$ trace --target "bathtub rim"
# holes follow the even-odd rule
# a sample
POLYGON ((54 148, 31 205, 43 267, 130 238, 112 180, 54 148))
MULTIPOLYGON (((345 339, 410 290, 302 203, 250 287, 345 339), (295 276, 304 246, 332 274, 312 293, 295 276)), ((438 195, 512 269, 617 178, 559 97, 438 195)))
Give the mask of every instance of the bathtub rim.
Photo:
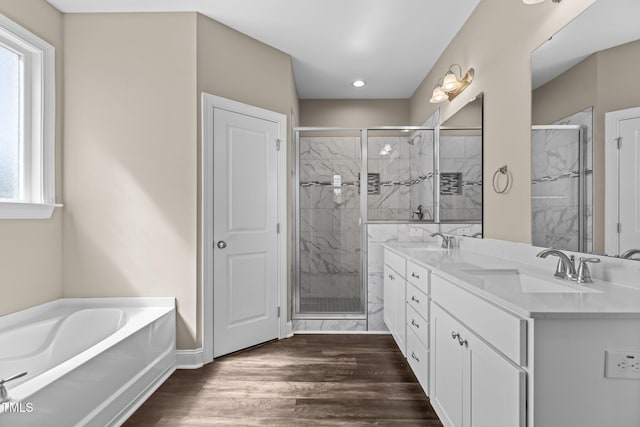
POLYGON ((0 331, 8 329, 12 327, 22 326, 31 320, 45 314, 54 313, 73 307, 82 308, 143 308, 147 307, 154 308, 172 308, 176 309, 176 297, 98 297, 84 298, 81 297, 77 298, 62 298, 54 300, 35 306, 0 316, 0 331))

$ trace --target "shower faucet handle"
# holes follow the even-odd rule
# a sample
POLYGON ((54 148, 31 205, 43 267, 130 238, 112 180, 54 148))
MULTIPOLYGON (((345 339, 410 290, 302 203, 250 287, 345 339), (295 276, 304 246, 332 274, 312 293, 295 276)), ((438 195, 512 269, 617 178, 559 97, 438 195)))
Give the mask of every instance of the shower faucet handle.
POLYGON ((420 221, 422 221, 424 216, 424 212, 423 207, 420 203, 415 211, 412 212, 412 215, 417 216, 420 221))

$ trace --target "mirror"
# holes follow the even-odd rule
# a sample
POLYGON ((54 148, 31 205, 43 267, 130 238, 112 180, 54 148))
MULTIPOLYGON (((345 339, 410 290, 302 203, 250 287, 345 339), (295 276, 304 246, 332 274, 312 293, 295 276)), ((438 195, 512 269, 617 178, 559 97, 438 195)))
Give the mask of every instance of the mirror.
MULTIPOLYGON (((454 114, 441 124, 439 132, 439 149, 438 153, 440 177, 438 210, 440 223, 482 224, 483 204, 482 180, 483 150, 483 95, 479 94, 454 114)), ((482 233, 475 227, 473 233, 462 230, 460 234, 481 237, 482 233)))
MULTIPOLYGON (((532 241, 533 245, 615 256, 620 256, 631 249, 640 248, 639 218, 637 210, 640 205, 639 159, 636 150, 640 141, 633 135, 640 134, 640 79, 636 76, 640 63, 640 26, 637 21, 640 11, 640 3, 636 0, 599 0, 532 53, 532 241), (617 137, 623 137, 620 151, 617 147, 617 137)), ((633 258, 640 256, 628 254, 633 258)))

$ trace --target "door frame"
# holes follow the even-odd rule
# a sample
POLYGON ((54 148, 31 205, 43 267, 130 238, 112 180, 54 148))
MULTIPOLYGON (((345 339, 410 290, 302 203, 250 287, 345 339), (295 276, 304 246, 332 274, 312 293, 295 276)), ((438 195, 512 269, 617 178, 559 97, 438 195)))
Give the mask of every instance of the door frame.
POLYGON ((213 195, 213 167, 214 109, 221 109, 277 123, 280 146, 277 156, 277 220, 280 225, 280 231, 277 237, 277 289, 280 314, 278 321, 278 339, 286 338, 287 332, 287 233, 288 228, 287 215, 287 152, 286 115, 203 92, 201 99, 201 133, 202 137, 201 144, 201 249, 200 269, 201 293, 203 363, 213 362, 213 314, 214 306, 213 295, 214 291, 213 272, 213 209, 215 201, 213 195))
POLYGON ((619 220, 619 184, 618 180, 619 172, 619 152, 617 146, 617 138, 620 137, 620 122, 631 119, 640 117, 640 106, 626 109, 608 112, 605 113, 605 198, 605 252, 611 255, 619 254, 619 237, 617 225, 619 220))

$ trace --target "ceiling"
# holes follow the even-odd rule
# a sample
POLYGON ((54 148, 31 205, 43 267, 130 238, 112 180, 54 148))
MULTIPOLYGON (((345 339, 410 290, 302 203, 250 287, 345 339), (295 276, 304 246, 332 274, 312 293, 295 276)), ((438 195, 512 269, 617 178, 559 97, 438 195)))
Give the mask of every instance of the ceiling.
POLYGON ((640 39, 640 26, 638 22, 640 15, 640 0, 598 0, 545 43, 532 53, 532 85, 534 89, 538 88, 582 61, 592 54, 609 48, 640 39))
POLYGON ((351 99, 406 98, 410 97, 472 12, 480 0, 46 0, 64 13, 101 12, 155 12, 196 11, 291 55, 298 94, 301 99, 351 99), (361 88, 351 87, 351 81, 363 79, 367 84, 361 88))

